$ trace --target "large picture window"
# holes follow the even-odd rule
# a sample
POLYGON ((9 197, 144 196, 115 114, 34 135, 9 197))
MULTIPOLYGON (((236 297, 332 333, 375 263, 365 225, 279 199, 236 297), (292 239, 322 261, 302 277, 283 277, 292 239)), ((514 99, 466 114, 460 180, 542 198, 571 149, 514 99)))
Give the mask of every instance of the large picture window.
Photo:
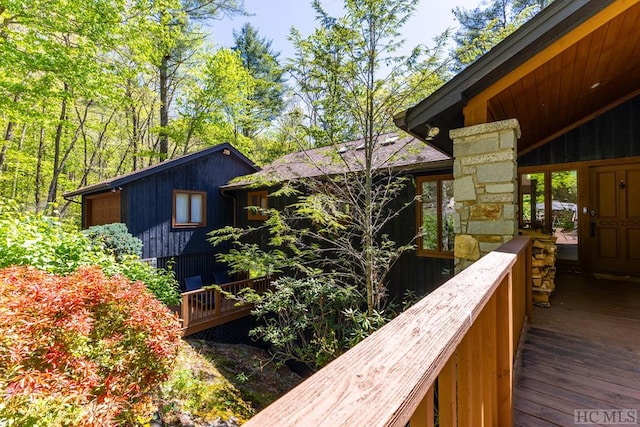
POLYGON ((177 228, 184 227, 201 227, 206 225, 206 193, 198 191, 173 190, 173 205, 172 226, 177 228))
POLYGON ((454 220, 453 177, 449 175, 445 176, 437 176, 417 177, 417 184, 418 199, 417 214, 419 234, 417 252, 419 256, 442 257, 452 257, 454 246, 454 231, 453 226, 454 220))

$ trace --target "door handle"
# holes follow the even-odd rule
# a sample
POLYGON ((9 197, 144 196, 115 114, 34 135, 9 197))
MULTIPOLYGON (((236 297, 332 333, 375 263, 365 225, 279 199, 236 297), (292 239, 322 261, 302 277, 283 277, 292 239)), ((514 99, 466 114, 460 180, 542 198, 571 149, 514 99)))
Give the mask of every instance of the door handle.
POLYGON ((591 222, 590 225, 590 237, 595 237, 596 233, 596 222, 591 222))

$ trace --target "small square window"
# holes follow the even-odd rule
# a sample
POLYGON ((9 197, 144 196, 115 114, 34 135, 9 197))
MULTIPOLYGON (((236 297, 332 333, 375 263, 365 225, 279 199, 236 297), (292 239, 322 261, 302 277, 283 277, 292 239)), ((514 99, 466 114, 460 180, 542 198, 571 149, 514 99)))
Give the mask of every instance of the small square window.
POLYGON ((201 227, 206 226, 206 193, 198 191, 173 190, 173 207, 172 226, 176 228, 187 227, 201 227))
POLYGON ((261 191, 253 191, 248 193, 248 220, 267 220, 266 210, 268 209, 268 205, 267 190, 261 191))

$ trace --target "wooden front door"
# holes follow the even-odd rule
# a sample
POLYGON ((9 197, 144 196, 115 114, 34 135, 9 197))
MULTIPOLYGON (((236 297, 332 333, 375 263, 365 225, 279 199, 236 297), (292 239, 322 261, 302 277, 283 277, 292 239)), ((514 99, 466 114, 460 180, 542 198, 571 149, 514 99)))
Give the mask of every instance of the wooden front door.
POLYGON ((591 259, 590 265, 593 272, 640 275, 640 163, 610 166, 590 167, 589 239, 591 259))

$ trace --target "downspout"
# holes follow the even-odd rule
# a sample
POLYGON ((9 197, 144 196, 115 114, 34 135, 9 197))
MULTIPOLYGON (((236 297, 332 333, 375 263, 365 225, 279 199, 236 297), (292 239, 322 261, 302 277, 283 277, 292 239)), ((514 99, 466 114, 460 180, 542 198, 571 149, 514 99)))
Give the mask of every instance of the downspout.
POLYGON ((237 225, 237 198, 234 196, 229 194, 226 190, 221 188, 220 190, 220 194, 224 197, 231 199, 233 202, 233 220, 232 220, 234 229, 237 225))
MULTIPOLYGON (((82 202, 80 202, 69 197, 63 196, 63 199, 68 202, 71 203, 76 203, 82 205, 82 202)), ((75 196, 70 196, 73 197, 77 197, 75 196)))

